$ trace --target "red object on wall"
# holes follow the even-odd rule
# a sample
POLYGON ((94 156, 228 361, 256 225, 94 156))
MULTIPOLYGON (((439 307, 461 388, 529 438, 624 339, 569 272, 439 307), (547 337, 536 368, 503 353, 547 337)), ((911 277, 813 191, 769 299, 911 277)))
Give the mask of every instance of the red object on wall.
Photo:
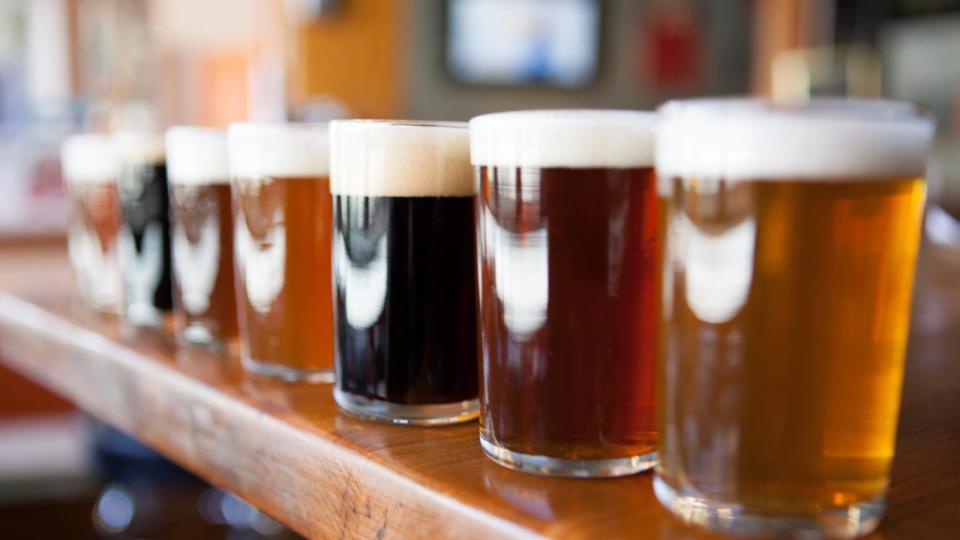
POLYGON ((702 25, 699 17, 690 6, 661 4, 653 8, 647 18, 646 29, 640 33, 645 55, 645 69, 646 81, 658 88, 693 90, 699 86, 703 78, 703 54, 702 25))

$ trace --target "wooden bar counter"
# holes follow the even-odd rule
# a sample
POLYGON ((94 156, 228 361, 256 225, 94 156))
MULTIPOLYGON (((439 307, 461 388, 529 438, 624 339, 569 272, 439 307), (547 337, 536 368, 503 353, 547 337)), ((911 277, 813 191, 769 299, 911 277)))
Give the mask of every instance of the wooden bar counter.
MULTIPOLYGON (((684 539, 709 537, 674 520, 655 502, 649 473, 610 481, 545 478, 509 471, 484 458, 479 446, 476 423, 444 428, 415 428, 366 423, 338 413, 328 385, 285 384, 244 374, 237 360, 177 348, 169 335, 132 335, 118 321, 94 315, 77 302, 63 245, 0 247, 0 361, 136 438, 213 484, 236 493, 305 536, 327 538, 478 538, 523 537, 684 539)), ((927 245, 921 259, 896 458, 886 520, 873 539, 960 538, 960 251, 927 245)))

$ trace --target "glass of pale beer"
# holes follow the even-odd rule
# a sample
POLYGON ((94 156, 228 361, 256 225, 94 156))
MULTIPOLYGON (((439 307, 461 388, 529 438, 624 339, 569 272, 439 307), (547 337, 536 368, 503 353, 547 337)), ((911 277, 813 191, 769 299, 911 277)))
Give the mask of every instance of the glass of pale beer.
POLYGON ((801 106, 780 106, 752 99, 674 101, 662 107, 656 156, 661 208, 663 299, 658 383, 659 441, 655 485, 656 497, 681 520, 717 531, 746 535, 848 538, 875 529, 883 512, 894 446, 914 275, 925 192, 924 173, 934 123, 906 103, 869 100, 816 99, 801 106))
POLYGON ((471 157, 479 182, 478 207, 478 264, 481 371, 480 442, 487 456, 503 466, 544 475, 587 477, 621 476, 648 469, 655 463, 654 368, 656 353, 659 268, 656 263, 658 200, 653 164, 655 115, 637 111, 555 110, 496 113, 471 119, 471 157))
POLYGON ((240 328, 241 358, 245 367, 255 373, 291 381, 333 382, 333 322, 331 260, 332 204, 329 177, 329 124, 239 123, 228 128, 228 155, 233 183, 236 286, 236 294, 240 328))
POLYGON ((120 314, 122 306, 122 284, 120 273, 118 242, 120 223, 116 178, 117 172, 116 155, 110 135, 88 133, 73 135, 66 138, 61 148, 61 164, 71 203, 71 211, 68 229, 68 251, 76 280, 79 294, 88 305, 98 311, 111 314, 120 314))

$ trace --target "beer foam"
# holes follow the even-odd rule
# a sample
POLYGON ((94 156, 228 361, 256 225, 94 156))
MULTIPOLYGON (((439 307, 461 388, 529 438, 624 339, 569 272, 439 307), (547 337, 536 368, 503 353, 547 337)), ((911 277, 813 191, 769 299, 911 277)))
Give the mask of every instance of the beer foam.
POLYGON ((118 131, 112 136, 120 164, 152 165, 165 163, 165 147, 163 135, 151 132, 131 131, 118 131))
POLYGON ((168 178, 171 183, 186 185, 204 185, 229 183, 230 177, 227 155, 226 132, 218 129, 189 126, 175 126, 166 131, 167 167, 168 178))
POLYGON ((328 177, 330 171, 329 142, 329 124, 265 123, 234 123, 228 127, 228 151, 230 171, 233 177, 242 178, 274 177, 283 178, 312 177, 328 177))
POLYGON ((488 114, 475 117, 470 121, 471 157, 473 165, 513 167, 606 168, 648 167, 653 166, 656 122, 656 114, 649 112, 618 110, 532 110, 488 114))
POLYGON ((61 166, 64 180, 70 184, 97 183, 104 183, 115 182, 117 169, 117 157, 111 137, 105 134, 86 133, 68 136, 61 145, 61 166))
POLYGON ((931 120, 919 114, 911 104, 892 101, 818 98, 805 105, 786 107, 760 100, 727 98, 669 102, 660 109, 661 117, 656 154, 657 169, 659 178, 694 177, 733 180, 817 179, 824 180, 918 177, 924 175, 934 125, 931 120))
POLYGON ((469 132, 466 123, 442 122, 416 122, 361 120, 332 121, 331 128, 331 193, 342 195, 424 197, 429 196, 469 196, 476 194, 476 184, 470 162, 469 132))

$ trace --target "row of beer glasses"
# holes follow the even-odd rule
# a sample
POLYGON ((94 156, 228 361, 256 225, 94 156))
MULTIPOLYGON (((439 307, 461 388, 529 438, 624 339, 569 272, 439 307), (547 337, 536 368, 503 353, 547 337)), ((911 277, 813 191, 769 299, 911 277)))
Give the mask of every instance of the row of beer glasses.
POLYGON ((119 247, 126 319, 136 325, 157 325, 174 298, 177 333, 185 341, 228 349, 239 338, 241 361, 253 373, 312 382, 335 382, 334 397, 343 411, 367 419, 429 426, 479 418, 482 450, 501 465, 538 474, 587 477, 621 476, 656 467, 655 490, 660 501, 683 520, 717 530, 760 535, 802 531, 848 538, 874 529, 882 513, 892 457, 932 122, 906 103, 823 99, 788 108, 753 99, 672 101, 655 114, 629 111, 531 111, 489 114, 461 123, 350 120, 321 124, 236 124, 223 131, 175 127, 167 133, 165 154, 146 139, 124 134, 116 144, 87 135, 65 143, 64 166, 78 210, 71 236, 71 250, 84 296, 100 309, 113 309, 115 273, 79 251, 119 247), (110 151, 121 152, 118 182, 122 219, 90 202, 92 195, 109 201, 110 151))

